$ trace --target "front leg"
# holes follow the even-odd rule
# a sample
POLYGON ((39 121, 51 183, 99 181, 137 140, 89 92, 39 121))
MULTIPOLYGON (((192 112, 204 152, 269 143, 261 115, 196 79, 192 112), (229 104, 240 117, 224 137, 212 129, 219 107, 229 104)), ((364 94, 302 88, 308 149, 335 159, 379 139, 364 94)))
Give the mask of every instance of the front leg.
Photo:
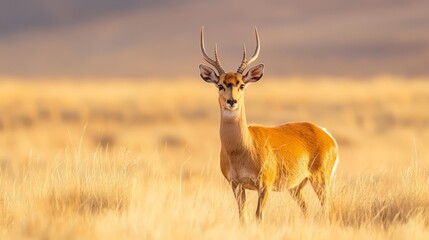
POLYGON ((259 222, 263 222, 264 218, 264 214, 267 201, 269 193, 270 193, 271 189, 269 186, 262 186, 258 191, 258 201, 256 213, 256 217, 259 222))
POLYGON ((232 181, 231 184, 232 189, 238 205, 239 215, 240 223, 242 224, 246 224, 247 222, 246 200, 246 195, 244 187, 243 188, 242 184, 234 183, 236 182, 232 181))

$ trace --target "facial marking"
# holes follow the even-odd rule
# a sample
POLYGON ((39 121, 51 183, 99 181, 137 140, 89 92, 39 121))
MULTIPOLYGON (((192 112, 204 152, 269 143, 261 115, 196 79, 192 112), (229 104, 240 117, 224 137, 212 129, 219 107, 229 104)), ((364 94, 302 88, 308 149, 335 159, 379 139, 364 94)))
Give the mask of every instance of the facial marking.
POLYGON ((244 87, 244 83, 240 75, 233 73, 227 73, 221 76, 218 82, 218 88, 224 88, 219 91, 219 98, 222 111, 222 116, 228 118, 236 118, 240 108, 242 104, 243 95, 243 91, 242 84, 244 87))
POLYGON ((239 87, 241 83, 240 78, 239 80, 235 74, 228 74, 224 77, 226 78, 222 81, 223 83, 226 87, 231 89, 235 87, 239 87))
POLYGON ((238 111, 234 110, 235 111, 226 110, 228 109, 223 109, 222 112, 223 112, 223 116, 226 117, 230 117, 228 118, 235 117, 236 117, 238 113, 238 111))

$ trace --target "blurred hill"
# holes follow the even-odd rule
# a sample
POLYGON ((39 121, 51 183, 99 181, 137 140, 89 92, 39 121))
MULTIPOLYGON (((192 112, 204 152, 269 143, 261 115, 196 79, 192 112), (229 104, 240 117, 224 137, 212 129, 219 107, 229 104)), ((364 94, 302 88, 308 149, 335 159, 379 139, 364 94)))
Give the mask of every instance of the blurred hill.
POLYGON ((206 26, 206 47, 210 51, 217 42, 224 68, 235 71, 241 59, 241 44, 245 42, 249 52, 253 52, 254 44, 253 27, 257 26, 261 35, 262 47, 260 61, 266 64, 267 75, 275 76, 294 75, 337 75, 354 77, 383 74, 409 76, 429 76, 429 1, 348 1, 332 0, 320 2, 316 1, 260 1, 250 0, 243 3, 227 1, 205 2, 190 0, 173 1, 101 0, 86 1, 46 0, 41 1, 29 0, 20 1, 3 0, 0 5, 0 75, 30 77, 159 77, 164 78, 198 76, 198 64, 202 62, 199 46, 199 32, 202 25, 206 26))

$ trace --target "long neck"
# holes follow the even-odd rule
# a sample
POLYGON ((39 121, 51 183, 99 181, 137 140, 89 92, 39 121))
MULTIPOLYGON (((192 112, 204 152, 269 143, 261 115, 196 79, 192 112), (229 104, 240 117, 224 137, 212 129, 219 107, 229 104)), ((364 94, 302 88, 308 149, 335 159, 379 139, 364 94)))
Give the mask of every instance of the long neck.
POLYGON ((242 105, 238 111, 235 116, 231 116, 230 113, 226 113, 221 110, 221 114, 220 135, 222 147, 224 149, 228 152, 241 151, 250 150, 252 146, 251 136, 249 132, 247 123, 246 118, 244 105, 242 105))

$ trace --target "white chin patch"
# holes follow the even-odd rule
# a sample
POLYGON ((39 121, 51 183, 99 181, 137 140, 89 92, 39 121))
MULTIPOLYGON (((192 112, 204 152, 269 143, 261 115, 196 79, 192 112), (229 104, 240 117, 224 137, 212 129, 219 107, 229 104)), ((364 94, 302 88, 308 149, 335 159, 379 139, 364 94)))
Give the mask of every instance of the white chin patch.
POLYGON ((233 110, 223 109, 223 116, 226 117, 236 117, 238 113, 238 108, 237 108, 233 110))

